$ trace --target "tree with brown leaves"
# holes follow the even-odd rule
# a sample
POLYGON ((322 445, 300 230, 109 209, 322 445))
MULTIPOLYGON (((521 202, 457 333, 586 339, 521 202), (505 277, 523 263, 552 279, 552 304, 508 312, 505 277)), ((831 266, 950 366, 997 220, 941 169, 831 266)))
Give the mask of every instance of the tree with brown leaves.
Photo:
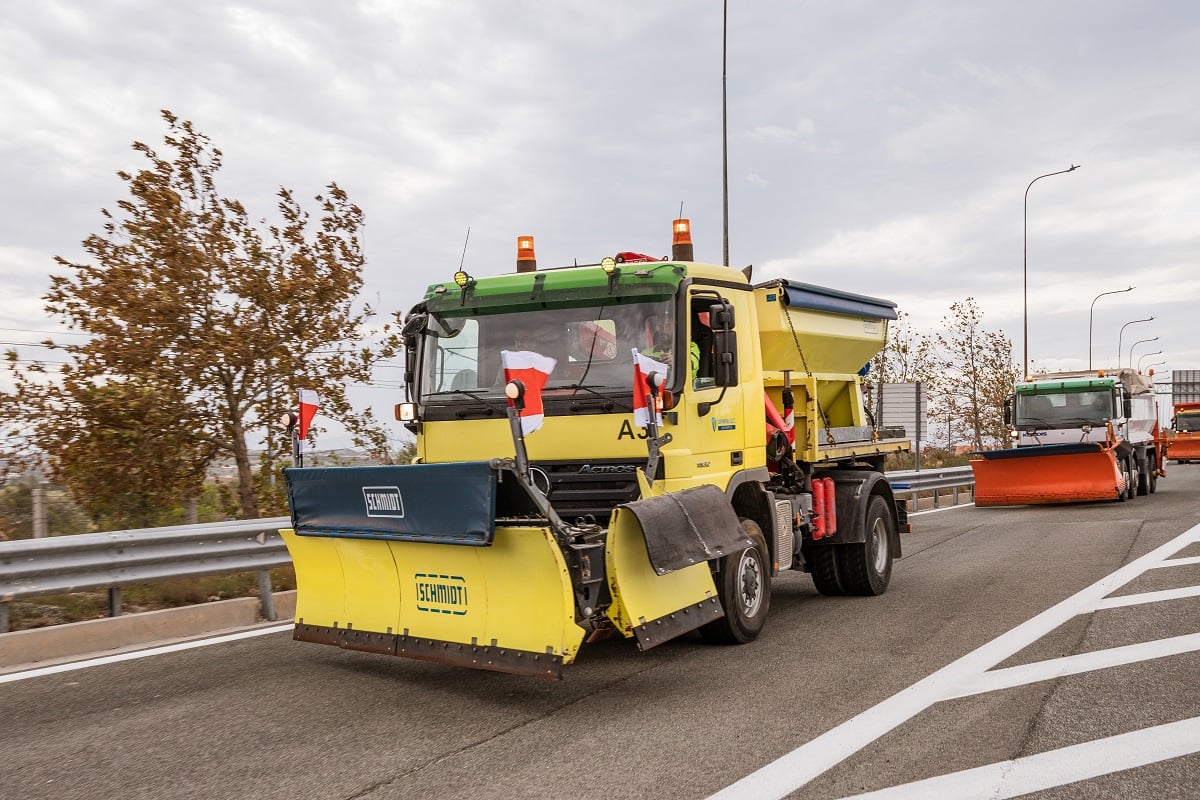
MULTIPOLYGON (((89 338, 82 344, 53 345, 71 357, 59 382, 42 380, 10 358, 13 373, 26 373, 6 407, 20 408, 55 471, 67 482, 83 468, 82 461, 102 455, 110 463, 136 458, 158 463, 179 499, 194 491, 197 469, 216 456, 232 457, 238 472, 238 500, 243 517, 260 514, 249 443, 261 440, 281 411, 292 406, 298 387, 318 390, 324 414, 345 424, 359 444, 386 461, 387 436, 368 412, 355 414, 345 396, 346 384, 370 382, 372 365, 397 353, 397 342, 387 324, 380 327, 381 341, 369 347, 367 325, 374 312, 357 301, 364 258, 361 247, 363 213, 334 182, 318 197, 315 220, 287 188, 277 192, 280 223, 256 228, 241 203, 218 193, 215 178, 222 165, 221 152, 189 123, 164 110, 166 155, 138 141, 132 147, 148 162, 140 171, 117 173, 130 192, 113 213, 103 209, 104 229, 83 241, 90 263, 55 260, 66 273, 52 276, 46 309, 89 338), (104 420, 94 415, 97 399, 122 412, 104 420), (66 414, 71 433, 59 435, 50 420, 66 414), (105 431, 76 435, 97 424, 105 431)), ((149 476, 117 473, 109 473, 129 486, 149 476)), ((273 452, 287 452, 283 441, 274 442, 273 452)))

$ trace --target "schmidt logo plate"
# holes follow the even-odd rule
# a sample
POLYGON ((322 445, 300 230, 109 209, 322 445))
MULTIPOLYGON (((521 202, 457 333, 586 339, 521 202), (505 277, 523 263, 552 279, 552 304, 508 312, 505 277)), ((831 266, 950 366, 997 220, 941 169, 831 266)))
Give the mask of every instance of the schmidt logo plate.
POLYGON ((400 491, 397 486, 363 486, 362 490, 367 516, 374 517, 402 518, 405 516, 403 503, 400 491))
POLYGON ((464 577, 439 574, 415 573, 416 605, 418 611, 454 615, 465 615, 467 611, 467 587, 464 577))

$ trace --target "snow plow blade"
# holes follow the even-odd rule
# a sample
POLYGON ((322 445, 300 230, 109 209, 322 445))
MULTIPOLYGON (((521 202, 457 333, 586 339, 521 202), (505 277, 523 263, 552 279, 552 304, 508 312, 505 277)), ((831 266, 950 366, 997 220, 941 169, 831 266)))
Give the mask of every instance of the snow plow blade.
POLYGON ((345 648, 538 677, 561 678, 562 666, 573 661, 585 633, 575 620, 575 595, 563 552, 550 527, 523 508, 517 483, 484 461, 458 464, 287 469, 293 528, 281 532, 295 565, 298 587, 294 639, 345 648), (496 525, 497 507, 505 518, 522 517, 521 525, 496 525))
POLYGON ((975 505, 982 506, 1065 503, 1116 499, 1125 488, 1126 481, 1111 450, 1095 444, 1079 443, 975 452, 970 462, 975 477, 975 505))
POLYGON ((1190 433, 1177 434, 1172 432, 1166 440, 1167 458, 1177 462, 1200 461, 1200 434, 1190 433))
POLYGON ((674 493, 652 497, 619 506, 613 513, 605 546, 609 588, 613 600, 606 614, 622 635, 635 637, 642 651, 725 616, 708 561, 749 548, 752 543, 742 532, 737 518, 721 490, 713 486, 702 486, 674 493))

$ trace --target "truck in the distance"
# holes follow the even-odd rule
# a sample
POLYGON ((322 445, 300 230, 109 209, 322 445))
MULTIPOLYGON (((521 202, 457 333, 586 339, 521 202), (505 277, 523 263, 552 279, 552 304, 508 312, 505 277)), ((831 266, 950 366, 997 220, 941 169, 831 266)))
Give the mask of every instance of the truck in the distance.
POLYGON ((1176 463, 1183 464, 1200 460, 1200 402, 1178 402, 1173 405, 1173 415, 1171 428, 1167 435, 1167 456, 1176 463))
POLYGON ((757 637, 769 613, 772 578, 786 570, 808 571, 820 593, 875 596, 888 589, 908 515, 882 474, 885 456, 910 449, 907 439, 881 437, 864 410, 860 370, 883 345, 894 302, 782 279, 754 285, 742 271, 693 261, 689 222, 679 219, 669 260, 622 252, 591 265, 538 269, 531 237, 518 237, 517 272, 487 277, 460 272, 431 287, 404 320, 406 398, 396 415, 416 437, 417 462, 406 466, 297 468, 286 470, 293 527, 283 532, 298 574, 295 639, 485 669, 558 678, 586 642, 619 633, 644 650, 695 629, 714 642, 746 643, 757 637))
POLYGON ((1159 435, 1157 405, 1151 379, 1129 368, 1111 371, 1048 373, 1018 384, 1005 404, 1004 421, 1010 428, 1011 448, 976 452, 970 462, 975 478, 975 501, 978 506, 1061 503, 1106 500, 1124 500, 1156 492, 1157 479, 1163 475, 1165 460, 1159 435))

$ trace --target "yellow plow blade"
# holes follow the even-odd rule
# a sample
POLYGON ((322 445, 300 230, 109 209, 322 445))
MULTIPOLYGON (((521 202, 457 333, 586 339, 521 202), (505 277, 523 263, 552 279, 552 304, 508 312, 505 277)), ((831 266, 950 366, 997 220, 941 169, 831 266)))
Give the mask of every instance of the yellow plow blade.
POLYGON ((570 574, 549 528, 496 528, 490 547, 471 547, 421 542, 343 537, 298 536, 292 529, 281 531, 296 569, 298 589, 294 639, 483 669, 554 678, 561 677, 562 666, 574 659, 585 633, 575 622, 574 601, 570 574))
POLYGON ((639 648, 644 651, 723 616, 724 612, 707 561, 702 561, 675 571, 660 573, 652 566, 643 534, 636 515, 619 507, 612 514, 606 545, 607 576, 612 599, 606 615, 625 637, 636 637, 639 648))
POLYGON ((975 502, 977 506, 1065 503, 1116 499, 1125 488, 1126 481, 1111 450, 1093 444, 1057 445, 983 452, 970 461, 975 480, 975 502))

